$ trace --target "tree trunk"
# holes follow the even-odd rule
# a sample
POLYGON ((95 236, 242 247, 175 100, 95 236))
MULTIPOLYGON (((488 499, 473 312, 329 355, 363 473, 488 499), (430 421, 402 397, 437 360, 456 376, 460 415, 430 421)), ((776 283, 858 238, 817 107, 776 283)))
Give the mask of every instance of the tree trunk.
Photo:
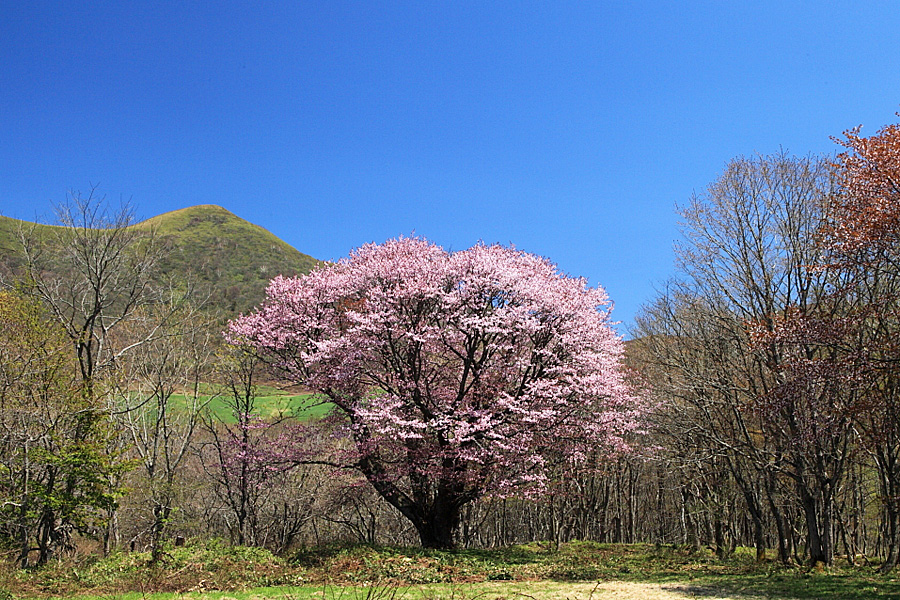
POLYGON ((756 547, 756 562, 759 563, 765 562, 766 548, 765 533, 764 524, 761 515, 753 515, 754 539, 754 543, 756 547))
POLYGON ((777 484, 774 473, 768 472, 765 476, 765 488, 770 510, 775 522, 778 539, 777 542, 778 559, 781 564, 786 566, 791 563, 790 552, 790 546, 788 538, 788 533, 783 514, 777 502, 777 484))
POLYGON ((899 469, 896 455, 890 446, 876 452, 876 458, 875 462, 880 472, 881 488, 884 504, 884 520, 883 527, 885 531, 884 539, 886 554, 885 560, 880 568, 880 572, 886 574, 893 570, 900 561, 900 501, 900 492, 897 488, 899 469))
POLYGON ((701 545, 697 525, 691 514, 689 501, 691 494, 688 489, 682 486, 681 491, 681 500, 682 498, 681 510, 682 524, 684 532, 684 542, 689 545, 692 551, 696 553, 699 552, 701 545))
POLYGON ((104 533, 103 540, 103 555, 108 556, 114 548, 118 548, 120 544, 120 531, 118 519, 118 508, 113 508, 107 512, 108 520, 104 533))
POLYGON ((879 570, 881 573, 886 574, 893 570, 900 560, 900 552, 898 552, 898 544, 900 544, 900 515, 897 510, 896 503, 889 500, 885 503, 884 520, 886 558, 879 570))
POLYGON ((22 568, 28 567, 28 558, 30 550, 28 532, 29 491, 29 485, 28 476, 29 472, 28 447, 28 442, 26 441, 23 448, 22 490, 20 507, 19 508, 19 531, 18 529, 20 554, 17 560, 22 568))
POLYGON ((38 528, 38 551, 39 553, 36 564, 43 565, 50 559, 52 547, 52 531, 55 525, 56 518, 53 512, 45 508, 41 516, 38 528))
POLYGON ((445 510, 432 510, 421 519, 411 520, 419 535, 421 543, 424 548, 437 549, 451 549, 455 548, 453 536, 455 530, 460 521, 460 510, 449 508, 445 510))
POLYGON ((765 526, 763 516, 763 511, 759 501, 758 486, 753 486, 736 467, 733 459, 729 457, 729 465, 734 478, 744 497, 753 525, 753 535, 756 554, 756 561, 760 563, 765 561, 765 553, 766 549, 765 536, 765 526))
POLYGON ((828 532, 819 524, 819 514, 820 508, 819 503, 812 493, 802 483, 798 482, 801 504, 807 528, 807 547, 809 558, 809 566, 814 567, 829 565, 827 542, 824 537, 828 532))
MULTIPOLYGON (((714 517, 714 540, 716 556, 720 559, 724 559, 728 554, 728 550, 726 545, 723 520, 720 514, 716 514, 714 517)), ((717 507, 717 513, 721 509, 717 507)))
POLYGON ((157 504, 153 509, 154 521, 151 531, 151 564, 156 564, 162 556, 162 541, 164 528, 170 514, 170 509, 166 506, 157 504))
POLYGON ((834 559, 835 533, 834 535, 834 516, 835 504, 833 494, 829 485, 823 492, 821 525, 821 533, 822 547, 824 558, 824 564, 828 566, 833 565, 834 559))

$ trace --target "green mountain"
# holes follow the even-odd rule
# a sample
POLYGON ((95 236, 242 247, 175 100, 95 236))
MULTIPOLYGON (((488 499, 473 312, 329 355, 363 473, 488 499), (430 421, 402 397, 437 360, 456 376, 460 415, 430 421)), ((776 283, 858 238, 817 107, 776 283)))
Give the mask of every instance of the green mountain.
MULTIPOLYGON (((264 298, 264 289, 268 282, 278 274, 293 275, 307 272, 320 261, 298 251, 265 229, 238 217, 222 207, 211 205, 201 205, 174 211, 154 217, 132 226, 139 229, 154 230, 164 243, 167 252, 160 265, 164 273, 189 276, 210 291, 210 304, 231 313, 246 312, 264 298)), ((33 226, 31 224, 0 216, 0 262, 14 269, 19 263, 16 236, 20 225, 33 226)), ((39 229, 52 226, 38 225, 39 229)))

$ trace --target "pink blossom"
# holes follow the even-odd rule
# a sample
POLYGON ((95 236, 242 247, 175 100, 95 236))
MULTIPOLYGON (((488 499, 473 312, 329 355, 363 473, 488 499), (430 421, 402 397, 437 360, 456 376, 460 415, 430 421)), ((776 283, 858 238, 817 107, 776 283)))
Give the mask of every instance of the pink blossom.
POLYGON ((348 258, 295 278, 276 277, 268 286, 266 301, 252 313, 231 321, 226 336, 232 343, 247 344, 265 353, 286 378, 326 396, 346 418, 360 457, 370 469, 369 480, 389 481, 412 496, 410 480, 459 484, 474 497, 487 493, 506 494, 522 486, 543 486, 550 464, 599 452, 611 454, 627 450, 626 437, 640 426, 642 404, 628 386, 622 365, 623 343, 610 324, 610 302, 603 288, 590 288, 584 279, 565 276, 546 259, 507 247, 481 244, 452 254, 420 238, 401 238, 358 248, 348 258))

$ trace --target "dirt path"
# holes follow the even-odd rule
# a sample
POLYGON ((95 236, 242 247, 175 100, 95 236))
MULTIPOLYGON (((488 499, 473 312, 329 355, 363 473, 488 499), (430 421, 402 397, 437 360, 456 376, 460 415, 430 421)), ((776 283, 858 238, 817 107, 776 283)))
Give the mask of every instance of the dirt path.
POLYGON ((694 586, 689 583, 674 582, 659 584, 607 581, 599 583, 570 583, 564 584, 548 582, 535 582, 520 586, 515 584, 497 585, 495 597, 491 589, 481 598, 493 600, 500 598, 507 600, 514 600, 518 597, 527 600, 529 596, 537 600, 684 600, 689 598, 708 600, 746 600, 748 596, 726 595, 708 587, 694 586))

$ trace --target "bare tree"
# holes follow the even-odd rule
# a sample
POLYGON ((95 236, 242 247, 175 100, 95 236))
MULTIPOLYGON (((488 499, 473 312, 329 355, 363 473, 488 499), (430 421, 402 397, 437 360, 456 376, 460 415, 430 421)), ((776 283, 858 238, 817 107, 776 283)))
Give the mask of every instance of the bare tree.
MULTIPOLYGON (((135 315, 138 308, 154 302, 153 285, 156 264, 163 250, 152 230, 135 226, 133 209, 125 203, 114 211, 94 187, 86 197, 74 192, 57 209, 57 226, 22 225, 19 230, 19 267, 13 277, 2 282, 5 287, 13 287, 30 296, 45 307, 49 320, 62 330, 72 352, 79 408, 70 412, 75 424, 66 430, 71 443, 97 450, 97 460, 115 460, 121 455, 105 447, 114 437, 106 402, 114 368, 131 349, 154 338, 157 328, 147 328, 144 337, 120 344, 124 337, 116 335, 135 315)), ((76 469, 54 483, 71 496, 83 483, 76 469)), ((46 517, 56 521, 55 530, 63 531, 72 526, 67 517, 57 514, 46 517)), ((118 470, 110 466, 106 483, 108 491, 115 489, 118 470)), ((107 508, 113 512, 116 503, 111 501, 107 508)))
MULTIPOLYGON (((765 556, 765 489, 763 476, 772 439, 765 434, 758 415, 748 409, 753 401, 746 388, 746 340, 741 323, 729 311, 714 307, 686 290, 672 287, 639 317, 637 331, 641 335, 635 343, 641 351, 644 375, 663 401, 654 434, 668 452, 658 458, 670 464, 679 475, 685 535, 694 546, 698 544, 697 522, 692 513, 693 507, 725 484, 723 475, 739 488, 752 521, 758 561, 765 556), (712 477, 716 481, 705 487, 711 494, 701 495, 698 483, 709 483, 712 477)), ((788 556, 784 544, 779 544, 780 558, 787 562, 788 556)), ((713 530, 721 531, 721 519, 714 519, 713 530)), ((718 553, 724 552, 720 538, 715 541, 718 553)), ((714 503, 707 512, 715 513, 719 505, 714 503)))
POLYGON ((151 284, 155 267, 160 257, 161 248, 152 230, 136 228, 133 209, 126 203, 113 213, 104 198, 97 196, 95 188, 85 197, 73 192, 66 202, 57 207, 58 226, 49 229, 36 225, 20 229, 19 234, 26 280, 33 295, 44 303, 71 340, 78 363, 83 393, 92 398, 98 371, 113 364, 130 347, 114 348, 109 345, 111 332, 131 316, 137 307, 151 301, 151 284))
POLYGON ((210 401, 212 392, 208 383, 211 377, 214 354, 220 338, 218 322, 214 315, 205 314, 194 306, 182 290, 171 289, 167 302, 138 309, 128 331, 128 340, 151 340, 137 346, 120 365, 116 412, 117 422, 126 430, 132 451, 140 461, 139 476, 135 485, 144 500, 142 507, 148 514, 143 521, 149 534, 152 562, 158 561, 162 552, 161 543, 166 525, 190 486, 185 476, 184 467, 193 447, 195 431, 200 421, 201 414, 210 401))
MULTIPOLYGON (((221 401, 228 409, 228 414, 217 414, 208 410, 202 422, 206 437, 200 455, 204 470, 213 482, 213 489, 223 509, 222 513, 232 540, 240 545, 269 546, 277 551, 288 547, 306 522, 312 518, 315 493, 310 491, 309 480, 321 474, 320 469, 298 469, 296 446, 302 444, 306 435, 297 435, 301 424, 289 422, 290 413, 263 415, 257 401, 259 391, 257 381, 264 363, 254 351, 230 346, 219 355, 218 376, 221 387, 221 401)), ((316 437, 328 437, 323 428, 316 437)))
MULTIPOLYGON (((777 512, 777 485, 772 474, 790 478, 805 518, 810 562, 831 564, 833 557, 833 525, 834 495, 843 477, 851 436, 847 399, 839 386, 793 386, 790 370, 796 346, 779 342, 778 328, 791 314, 811 315, 832 310, 828 273, 809 267, 820 263, 822 250, 815 240, 834 186, 832 172, 825 160, 814 158, 794 158, 783 153, 772 156, 734 159, 716 182, 681 210, 685 241, 675 249, 685 279, 677 287, 677 298, 664 298, 647 312, 638 331, 662 370, 658 380, 675 400, 672 406, 690 406, 691 417, 685 425, 692 431, 702 431, 711 452, 724 456, 757 524, 757 543, 764 491, 778 525, 781 553, 785 559, 783 524, 777 512)), ((817 350, 811 346, 800 349, 809 356, 817 350)))

